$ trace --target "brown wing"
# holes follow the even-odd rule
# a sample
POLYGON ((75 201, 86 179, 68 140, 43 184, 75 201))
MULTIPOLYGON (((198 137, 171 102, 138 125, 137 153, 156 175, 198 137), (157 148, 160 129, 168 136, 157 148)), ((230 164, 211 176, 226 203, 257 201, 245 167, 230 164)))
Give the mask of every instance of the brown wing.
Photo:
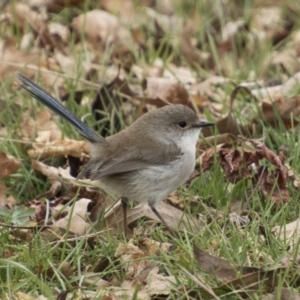
POLYGON ((180 158, 181 152, 179 148, 173 145, 170 147, 151 147, 141 150, 133 146, 128 148, 123 151, 118 153, 115 155, 110 157, 106 160, 103 160, 103 158, 92 158, 79 175, 78 177, 81 178, 86 177, 95 180, 100 179, 105 176, 114 175, 143 169, 148 167, 152 165, 160 165, 167 164, 180 158), (158 150, 162 148, 165 150, 158 150))

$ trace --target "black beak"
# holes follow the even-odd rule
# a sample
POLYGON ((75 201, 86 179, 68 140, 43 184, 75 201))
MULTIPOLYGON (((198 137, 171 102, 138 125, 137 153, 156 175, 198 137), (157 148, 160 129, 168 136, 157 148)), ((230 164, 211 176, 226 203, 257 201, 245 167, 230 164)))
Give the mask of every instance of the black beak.
POLYGON ((199 128, 211 126, 215 125, 216 124, 211 122, 205 121, 199 121, 201 122, 192 125, 192 127, 197 128, 199 128))

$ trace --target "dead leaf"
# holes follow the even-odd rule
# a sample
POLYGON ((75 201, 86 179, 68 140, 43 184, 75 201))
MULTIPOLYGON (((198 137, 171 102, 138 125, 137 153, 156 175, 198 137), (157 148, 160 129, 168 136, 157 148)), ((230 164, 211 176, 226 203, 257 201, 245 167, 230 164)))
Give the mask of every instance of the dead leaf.
POLYGON ((239 139, 255 146, 256 150, 251 150, 244 147, 234 149, 230 149, 219 147, 215 148, 210 148, 203 153, 200 158, 201 162, 202 170, 205 171, 209 169, 214 165, 214 154, 218 152, 219 162, 225 173, 226 178, 231 182, 235 183, 244 178, 251 178, 253 183, 258 185, 265 197, 270 199, 277 204, 289 201, 289 193, 287 189, 288 169, 284 164, 284 157, 276 154, 265 146, 263 143, 250 139, 239 137, 239 139), (274 166, 275 166, 275 170, 270 169, 260 163, 264 158, 274 166), (255 167, 255 169, 252 168, 252 163, 255 167))
POLYGON ((67 26, 64 26, 63 24, 56 22, 50 22, 48 26, 49 33, 51 36, 56 45, 59 44, 60 46, 64 46, 67 45, 68 42, 70 37, 70 32, 67 26))
MULTIPOLYGON (((220 90, 219 87, 232 82, 229 78, 218 76, 211 76, 205 80, 201 82, 199 82, 193 85, 192 84, 191 91, 190 91, 192 95, 197 95, 205 97, 207 99, 212 99, 218 101, 218 100, 222 101, 224 99, 225 93, 220 90)), ((199 106, 200 110, 204 106, 199 106)))
POLYGON ((243 297, 247 296, 250 291, 261 291, 262 287, 266 293, 274 290, 278 283, 278 279, 280 275, 287 271, 283 268, 280 268, 266 271, 261 268, 254 267, 232 266, 227 260, 212 256, 195 246, 194 247, 194 251, 195 257, 200 267, 206 272, 217 277, 223 284, 214 289, 215 292, 220 291, 234 291, 243 297), (245 292, 245 290, 249 291, 245 292))
MULTIPOLYGON (((160 107, 167 104, 182 104, 187 106, 192 107, 191 102, 190 104, 189 96, 186 90, 183 85, 179 83, 175 80, 168 78, 164 78, 147 78, 146 83, 146 89, 145 91, 148 98, 153 99, 160 99, 164 104, 157 106, 160 107)), ((155 100, 151 103, 148 102, 146 97, 146 103, 153 104, 155 105, 155 100)), ((159 102, 159 100, 156 101, 159 102)))
POLYGON ((83 286, 84 286, 88 287, 92 285, 96 287, 104 288, 111 287, 112 285, 110 282, 101 278, 99 278, 99 273, 87 272, 83 272, 83 280, 82 282, 83 286))
POLYGON ((239 276, 242 276, 256 272, 262 269, 253 267, 249 267, 233 266, 227 261, 223 259, 216 257, 210 255, 194 245, 194 253, 196 260, 201 268, 206 272, 217 277, 220 280, 224 282, 229 282, 235 279, 239 276))
POLYGON ((91 201, 92 200, 88 199, 83 198, 78 200, 71 206, 73 207, 67 207, 63 210, 69 213, 65 216, 65 217, 53 222, 54 226, 64 229, 79 236, 82 236, 86 234, 91 225, 87 221, 86 215, 88 207, 88 205, 91 201))
POLYGON ((49 157, 62 156, 70 156, 79 158, 80 160, 84 160, 90 152, 90 148, 86 141, 79 141, 71 139, 66 138, 62 140, 60 139, 55 139, 51 142, 47 141, 38 141, 33 143, 32 145, 34 149, 31 149, 27 152, 30 158, 35 159, 44 159, 49 157))
POLYGON ((285 224, 281 225, 278 225, 272 228, 272 231, 273 235, 283 241, 292 248, 294 248, 297 244, 298 246, 300 235, 300 219, 296 219, 296 220, 290 223, 285 224))
POLYGON ((148 255, 137 246, 134 245, 132 240, 131 240, 126 244, 119 244, 119 245, 115 252, 115 257, 119 257, 122 263, 122 265, 125 270, 127 279, 132 278, 136 276, 143 270, 150 265, 150 262, 146 259, 148 255))
POLYGON ((3 207, 7 207, 11 209, 15 204, 16 202, 14 198, 15 197, 10 196, 6 197, 7 188, 5 184, 6 183, 0 182, 0 208, 3 207))
POLYGON ((221 159, 220 163, 225 173, 226 177, 230 182, 235 183, 240 180, 244 178, 250 178, 253 176, 253 172, 249 166, 253 163, 257 164, 258 158, 250 152, 246 151, 240 152, 239 150, 223 149, 219 150, 220 159, 221 159))
POLYGON ((51 183, 51 189, 52 195, 56 195, 58 191, 62 190, 61 189, 61 182, 64 181, 65 183, 69 183, 75 180, 75 178, 70 175, 70 171, 67 169, 57 168, 48 166, 38 161, 32 159, 31 164, 32 169, 36 170, 40 172, 44 175, 49 178, 49 180, 51 183))
POLYGON ((37 141, 44 142, 48 142, 53 141, 62 137, 60 130, 52 119, 52 114, 49 109, 44 109, 39 111, 35 119, 31 116, 31 110, 28 110, 22 115, 21 126, 20 128, 23 136, 31 140, 37 137, 37 141))
POLYGON ((83 36, 83 34, 86 36, 88 41, 99 51, 99 49, 105 49, 106 45, 115 44, 120 41, 126 40, 130 39, 130 35, 127 29, 120 24, 117 17, 105 11, 96 9, 88 12, 74 18, 72 24, 73 29, 77 32, 78 36, 83 36))
POLYGON ((300 113, 300 96, 296 96, 290 97, 283 97, 276 99, 273 103, 262 102, 262 109, 260 115, 259 113, 259 118, 262 118, 265 122, 270 123, 270 125, 274 127, 278 127, 281 121, 285 125, 287 129, 297 126, 299 122, 297 118, 300 113))
POLYGON ((190 34, 188 28, 187 30, 186 26, 182 32, 180 40, 180 50, 182 54, 191 67, 192 67, 198 70, 199 66, 205 67, 210 69, 214 67, 214 61, 211 54, 206 52, 207 53, 203 52, 195 47, 191 42, 190 34))
POLYGON ((55 270, 58 269, 59 269, 59 273, 60 272, 64 275, 66 279, 70 279, 70 278, 74 273, 74 272, 70 263, 65 261, 61 264, 55 264, 48 267, 49 268, 45 270, 45 273, 48 279, 54 278, 53 277, 57 271, 55 270))
POLYGON ((0 152, 0 177, 6 177, 14 173, 20 168, 21 164, 20 160, 3 152, 0 152))

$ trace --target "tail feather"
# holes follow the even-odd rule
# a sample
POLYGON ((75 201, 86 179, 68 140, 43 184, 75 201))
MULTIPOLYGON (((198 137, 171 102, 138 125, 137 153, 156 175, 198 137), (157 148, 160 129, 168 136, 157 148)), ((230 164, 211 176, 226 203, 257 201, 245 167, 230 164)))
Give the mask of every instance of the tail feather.
POLYGON ((79 133, 89 141, 93 143, 102 142, 106 140, 90 128, 73 114, 57 100, 36 84, 20 73, 16 73, 16 77, 23 83, 22 88, 26 89, 33 97, 42 103, 49 108, 54 112, 63 118, 79 131, 79 133))

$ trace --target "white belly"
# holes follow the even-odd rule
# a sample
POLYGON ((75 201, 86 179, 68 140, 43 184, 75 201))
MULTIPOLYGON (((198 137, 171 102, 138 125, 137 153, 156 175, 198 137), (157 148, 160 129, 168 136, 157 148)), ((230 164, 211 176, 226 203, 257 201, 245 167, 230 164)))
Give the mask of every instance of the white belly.
MULTIPOLYGON (((172 162, 169 166, 157 167, 153 167, 140 175, 145 177, 145 190, 151 190, 152 192, 148 194, 148 198, 149 199, 144 199, 149 202, 155 202, 160 201, 166 198, 169 194, 175 190, 180 186, 185 183, 192 173, 194 169, 195 165, 195 157, 189 153, 185 153, 179 160, 172 162), (154 178, 150 181, 149 178, 154 178), (146 183, 146 178, 148 179, 146 183)), ((143 195, 146 198, 147 194, 143 195)))

